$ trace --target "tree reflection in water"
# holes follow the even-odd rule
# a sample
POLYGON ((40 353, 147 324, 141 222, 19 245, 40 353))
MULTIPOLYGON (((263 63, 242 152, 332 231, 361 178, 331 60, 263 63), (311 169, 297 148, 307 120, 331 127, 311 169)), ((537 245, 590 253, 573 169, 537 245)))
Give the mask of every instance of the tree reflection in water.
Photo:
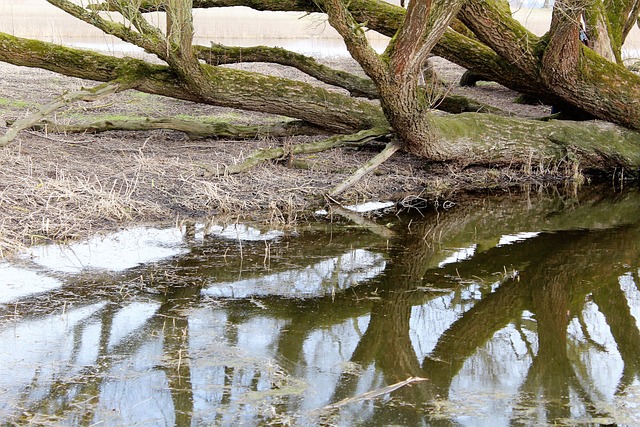
POLYGON ((638 403, 640 355, 637 215, 640 200, 636 191, 610 196, 595 192, 574 197, 538 195, 486 198, 451 210, 397 221, 397 238, 390 242, 342 224, 301 225, 299 236, 279 236, 273 241, 240 242, 204 232, 186 226, 183 244, 189 251, 172 259, 110 275, 83 274, 60 277, 61 287, 1 304, 0 422, 66 425, 248 425, 284 423, 354 425, 514 425, 590 423, 640 424, 632 408, 638 403), (326 405, 413 377, 428 378, 372 400, 358 400, 334 410, 326 405))

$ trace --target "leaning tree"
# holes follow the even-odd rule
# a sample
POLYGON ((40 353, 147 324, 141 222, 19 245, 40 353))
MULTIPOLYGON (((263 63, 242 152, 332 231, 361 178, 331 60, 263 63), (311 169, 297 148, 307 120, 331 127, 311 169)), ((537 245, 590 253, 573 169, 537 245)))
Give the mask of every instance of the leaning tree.
MULTIPOLYGON (((568 161, 588 169, 639 168, 640 157, 640 78, 621 64, 621 45, 638 17, 639 0, 559 0, 555 2, 550 31, 542 37, 535 36, 512 18, 508 3, 503 0, 410 0, 405 9, 380 0, 109 0, 86 5, 67 0, 45 0, 55 6, 105 32, 140 47, 162 61, 162 65, 138 59, 116 57, 51 44, 0 33, 0 60, 17 65, 43 68, 67 75, 105 82, 92 90, 81 91, 49 106, 51 110, 74 99, 92 99, 106 93, 130 89, 198 102, 280 115, 298 120, 286 126, 289 132, 314 130, 337 135, 317 145, 293 148, 300 151, 317 150, 330 146, 359 143, 381 136, 393 138, 377 161, 382 161, 399 148, 430 160, 459 162, 463 164, 521 164, 525 162, 568 161), (367 75, 366 79, 334 70, 307 57, 277 48, 239 48, 219 45, 199 46, 193 43, 192 8, 246 6, 259 10, 323 12, 344 40, 349 51, 367 75), (427 64, 431 55, 439 55, 476 73, 538 100, 559 106, 564 111, 600 119, 586 122, 513 118, 485 112, 492 109, 468 102, 462 106, 445 93, 427 64), (283 78, 219 66, 226 63, 245 61, 273 62, 295 67, 329 84, 347 89, 350 95, 283 78), (369 28, 392 37, 387 48, 381 55, 373 50, 364 35, 369 28), (154 10, 166 13, 166 28, 155 27, 145 14, 154 10), (585 20, 592 47, 580 43, 581 20, 585 20), (450 112, 478 111, 444 115, 432 113, 435 107, 448 108, 450 112), (123 16, 122 22, 109 19, 114 10, 123 16), (378 98, 379 104, 366 98, 378 98)), ((258 154, 252 161, 283 154, 278 151, 258 154)), ((29 120, 15 124, 15 131, 33 123, 29 120)), ((10 141, 9 133, 0 143, 10 141)))

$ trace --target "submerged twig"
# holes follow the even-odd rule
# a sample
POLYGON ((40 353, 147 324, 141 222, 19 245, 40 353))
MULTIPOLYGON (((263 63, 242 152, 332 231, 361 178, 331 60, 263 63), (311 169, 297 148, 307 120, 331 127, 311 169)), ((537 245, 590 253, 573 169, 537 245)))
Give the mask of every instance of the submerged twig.
POLYGON ((351 221, 357 225, 364 228, 377 235, 386 239, 391 239, 396 237, 396 233, 392 230, 383 225, 381 225, 364 217, 356 212, 343 207, 342 205, 329 196, 325 196, 331 207, 331 211, 351 221))
POLYGON ((337 409, 348 404, 365 400, 368 400, 385 395, 405 386, 417 382, 427 381, 427 378, 417 377, 410 377, 405 380, 379 389, 374 390, 349 398, 344 399, 335 403, 325 406, 323 410, 337 409))

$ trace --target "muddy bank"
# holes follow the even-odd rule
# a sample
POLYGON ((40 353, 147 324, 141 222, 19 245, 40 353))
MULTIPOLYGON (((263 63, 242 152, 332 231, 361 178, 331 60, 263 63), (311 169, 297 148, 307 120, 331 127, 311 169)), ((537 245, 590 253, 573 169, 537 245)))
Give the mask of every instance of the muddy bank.
MULTIPOLYGON (((106 229, 114 229, 132 222, 174 221, 186 218, 225 215, 230 218, 245 217, 287 226, 311 217, 313 210, 324 204, 322 194, 344 180, 383 146, 375 143, 362 149, 336 149, 320 154, 301 156, 259 166, 247 174, 213 177, 206 171, 239 163, 257 148, 289 145, 307 141, 312 137, 267 138, 245 141, 207 139, 191 140, 180 132, 155 130, 142 132, 111 131, 99 134, 63 135, 32 131, 23 132, 12 144, 0 150, 0 251, 7 253, 21 246, 43 241, 73 239, 106 229)), ((533 170, 525 177, 510 170, 463 168, 456 165, 430 164, 404 153, 399 153, 340 197, 341 201, 351 203, 391 199, 409 206, 416 203, 431 205, 457 199, 470 190, 500 190, 520 183, 537 184, 555 178, 548 170, 533 170)), ((74 123, 108 118, 180 116, 197 119, 205 118, 240 124, 270 123, 280 119, 265 115, 197 104, 130 91, 93 103, 75 104, 53 117, 59 123, 74 123)), ((0 64, 3 91, 0 100, 0 132, 6 131, 6 120, 22 118, 62 92, 90 86, 94 83, 37 70, 0 64)), ((456 83, 463 70, 447 62, 436 61, 440 74, 451 82, 452 91, 470 96, 518 115, 541 116, 549 112, 546 106, 522 106, 512 102, 516 94, 496 84, 485 84, 475 88, 459 88, 456 83)), ((243 65, 256 70, 310 81, 309 77, 290 69, 263 64, 243 65)), ((354 63, 341 58, 332 64, 355 71, 354 63)))

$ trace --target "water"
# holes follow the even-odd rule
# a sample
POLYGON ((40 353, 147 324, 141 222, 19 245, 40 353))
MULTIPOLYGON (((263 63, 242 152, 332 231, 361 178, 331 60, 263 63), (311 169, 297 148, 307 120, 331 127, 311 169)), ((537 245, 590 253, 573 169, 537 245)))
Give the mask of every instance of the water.
MULTIPOLYGON (((308 14, 296 12, 262 12, 243 7, 222 7, 194 10, 194 42, 206 46, 217 43, 233 46, 276 46, 319 58, 343 57, 349 55, 340 37, 328 24, 325 15, 316 13, 308 14)), ((90 25, 76 19, 43 0, 13 0, 0 2, 0 31, 18 36, 37 39, 75 47, 90 49, 117 55, 147 57, 139 47, 125 43, 114 37, 106 35, 90 25)), ((515 17, 538 36, 548 31, 551 18, 551 9, 541 9, 544 0, 512 0, 510 5, 515 17)), ((640 30, 633 26, 622 53, 625 58, 637 58, 640 44, 640 30)), ((384 51, 389 39, 371 30, 367 35, 374 48, 379 52, 384 51)), ((166 26, 164 14, 160 13, 144 14, 152 24, 162 28, 166 26)), ((118 14, 109 14, 116 22, 120 19, 118 14)), ((398 4, 398 0, 388 2, 398 4)))
MULTIPOLYGON (((224 7, 224 8, 194 9, 194 43, 206 46, 217 43, 233 46, 276 46, 320 58, 343 57, 349 55, 339 35, 328 25, 326 16, 317 13, 309 14, 298 12, 262 12, 243 7, 224 7)), ((10 2, 0 2, 0 31, 22 37, 31 38, 79 48, 94 50, 120 56, 124 55, 137 57, 148 58, 143 49, 111 36, 106 35, 96 28, 77 19, 42 0, 14 0, 10 2)), ((390 39, 371 30, 367 35, 376 50, 383 51, 390 39)), ((163 30, 166 26, 166 21, 163 13, 147 13, 146 18, 154 25, 163 30)), ((122 19, 119 14, 113 13, 108 16, 118 22, 122 19)))
POLYGON ((178 227, 139 227, 68 246, 36 247, 0 267, 0 424, 74 425, 344 425, 460 425, 464 426, 640 424, 640 319, 638 191, 588 190, 576 196, 561 191, 529 193, 522 196, 483 197, 448 209, 371 218, 392 230, 384 237, 348 223, 321 218, 292 230, 266 229, 243 224, 185 223, 178 227), (385 388, 413 377, 427 378, 385 393, 385 388))

